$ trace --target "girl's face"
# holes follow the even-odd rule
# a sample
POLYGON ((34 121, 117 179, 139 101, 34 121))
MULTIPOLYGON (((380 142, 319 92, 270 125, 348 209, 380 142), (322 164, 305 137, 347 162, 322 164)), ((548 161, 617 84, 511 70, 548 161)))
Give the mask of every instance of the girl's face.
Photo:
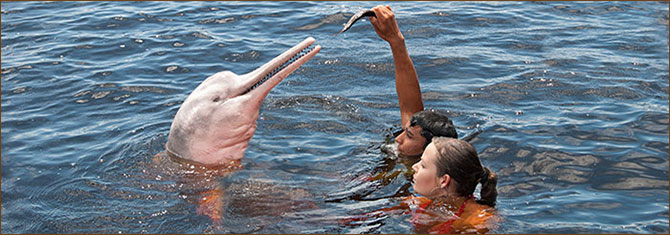
POLYGON ((421 157, 421 160, 412 167, 415 172, 413 176, 414 182, 413 188, 415 192, 427 197, 435 196, 441 191, 436 189, 438 189, 445 179, 437 176, 437 167, 435 163, 438 156, 438 152, 436 148, 432 142, 426 148, 421 157))

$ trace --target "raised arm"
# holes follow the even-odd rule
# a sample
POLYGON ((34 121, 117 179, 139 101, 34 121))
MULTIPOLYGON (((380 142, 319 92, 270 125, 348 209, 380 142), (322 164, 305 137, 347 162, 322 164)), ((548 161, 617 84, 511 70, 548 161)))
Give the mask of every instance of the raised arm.
POLYGON ((395 65, 395 73, 396 89, 399 101, 399 105, 401 113, 401 123, 403 127, 409 126, 409 122, 412 115, 417 112, 423 110, 423 105, 418 78, 415 68, 411 60, 405 44, 404 37, 398 27, 394 14, 389 6, 380 6, 373 8, 376 16, 369 19, 380 38, 388 42, 391 48, 395 65))

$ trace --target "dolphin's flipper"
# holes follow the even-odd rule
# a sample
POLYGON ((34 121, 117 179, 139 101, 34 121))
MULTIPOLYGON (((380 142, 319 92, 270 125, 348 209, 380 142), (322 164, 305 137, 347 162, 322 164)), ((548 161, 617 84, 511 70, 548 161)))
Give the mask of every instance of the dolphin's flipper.
POLYGON ((370 10, 364 10, 359 12, 351 17, 348 22, 344 25, 343 29, 339 31, 336 35, 337 35, 346 31, 357 21, 361 18, 364 17, 376 17, 375 13, 373 10, 369 9, 370 10))

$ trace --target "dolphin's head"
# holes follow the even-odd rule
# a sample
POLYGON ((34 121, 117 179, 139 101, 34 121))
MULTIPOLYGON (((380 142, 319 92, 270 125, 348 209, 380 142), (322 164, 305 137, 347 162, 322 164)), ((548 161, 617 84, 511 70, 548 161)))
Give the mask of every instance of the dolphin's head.
POLYGON ((228 71, 219 72, 207 78, 188 96, 179 109, 172 123, 166 146, 168 152, 184 159, 207 165, 219 165, 234 160, 238 160, 242 158, 250 140, 254 134, 261 104, 272 88, 278 84, 291 73, 309 60, 321 50, 320 46, 311 47, 316 39, 309 37, 303 41, 252 72, 241 75, 228 71))

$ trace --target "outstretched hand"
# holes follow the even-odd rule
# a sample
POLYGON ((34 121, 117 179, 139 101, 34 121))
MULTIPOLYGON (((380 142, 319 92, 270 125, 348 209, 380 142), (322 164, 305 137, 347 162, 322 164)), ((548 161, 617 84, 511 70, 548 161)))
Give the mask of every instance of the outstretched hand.
POLYGON ((378 5, 372 9, 375 13, 376 17, 369 17, 369 21, 370 21, 379 37, 388 42, 392 44, 400 42, 404 42, 404 37, 400 31, 393 12, 389 6, 378 5))

